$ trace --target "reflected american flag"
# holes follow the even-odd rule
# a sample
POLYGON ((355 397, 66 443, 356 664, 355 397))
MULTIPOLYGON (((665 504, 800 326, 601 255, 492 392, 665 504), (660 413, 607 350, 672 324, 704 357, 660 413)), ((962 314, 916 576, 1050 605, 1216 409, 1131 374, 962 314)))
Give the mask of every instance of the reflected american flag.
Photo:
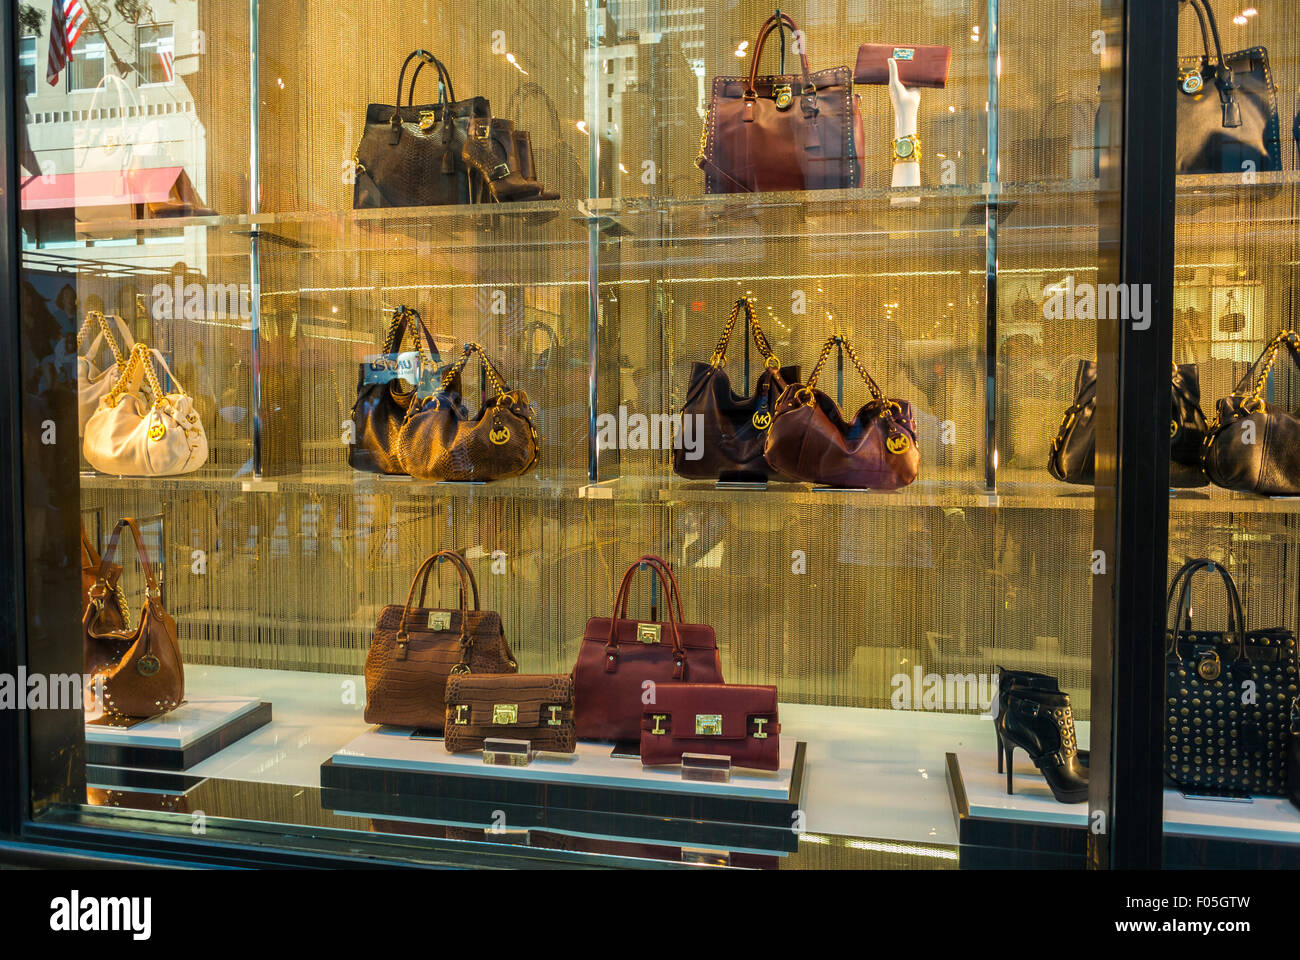
POLYGON ((87 19, 87 14, 81 0, 53 0, 51 19, 51 29, 47 70, 47 80, 50 85, 57 85, 60 72, 70 62, 75 44, 81 33, 87 19))

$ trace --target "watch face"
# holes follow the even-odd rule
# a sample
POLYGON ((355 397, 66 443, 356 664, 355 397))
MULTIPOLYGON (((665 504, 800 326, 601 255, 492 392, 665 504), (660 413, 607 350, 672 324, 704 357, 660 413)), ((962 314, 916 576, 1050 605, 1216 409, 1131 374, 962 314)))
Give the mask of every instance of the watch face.
POLYGON ((903 158, 910 157, 913 153, 914 149, 914 145, 912 141, 907 139, 901 139, 895 142, 895 152, 898 157, 903 158))

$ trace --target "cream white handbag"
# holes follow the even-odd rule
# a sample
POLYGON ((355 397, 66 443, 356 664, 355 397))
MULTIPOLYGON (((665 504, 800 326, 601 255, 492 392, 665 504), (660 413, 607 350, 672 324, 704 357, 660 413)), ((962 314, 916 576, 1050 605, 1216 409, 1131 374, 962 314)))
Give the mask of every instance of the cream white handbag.
POLYGON ((110 391, 127 363, 129 352, 135 345, 134 339, 123 320, 117 316, 111 316, 122 338, 120 344, 105 315, 98 311, 90 311, 77 335, 78 357, 78 386, 79 438, 84 436, 86 423, 99 405, 99 401, 110 391), (115 362, 101 370, 98 366, 105 345, 110 348, 115 362), (81 354, 80 349, 93 324, 97 324, 99 329, 85 354, 81 354))
POLYGON ((207 437, 191 398, 176 381, 159 354, 143 344, 137 344, 113 387, 101 400, 86 426, 83 450, 88 463, 102 473, 127 476, 168 476, 191 472, 203 466, 208 456, 207 437), (164 393, 154 365, 155 359, 161 363, 177 389, 171 394, 164 393))

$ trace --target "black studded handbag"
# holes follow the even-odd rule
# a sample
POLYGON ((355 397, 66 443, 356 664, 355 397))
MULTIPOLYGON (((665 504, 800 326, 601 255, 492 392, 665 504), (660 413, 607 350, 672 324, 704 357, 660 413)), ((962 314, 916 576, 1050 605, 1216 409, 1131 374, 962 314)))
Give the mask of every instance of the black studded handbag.
POLYGON ((1281 796, 1287 793, 1292 711, 1298 694, 1296 642, 1292 632, 1283 628, 1247 630, 1240 596, 1227 568, 1209 559, 1190 559, 1176 574, 1169 590, 1168 607, 1175 613, 1166 635, 1166 694, 1165 775, 1183 793, 1281 796), (1228 596, 1228 628, 1225 632, 1192 626, 1191 586, 1196 573, 1203 571, 1219 574, 1228 596))
POLYGON ((1280 129, 1276 89, 1266 49, 1261 46, 1224 54, 1218 28, 1210 0, 1176 0, 1193 8, 1198 18, 1203 53, 1179 59, 1177 111, 1176 169, 1179 174, 1203 174, 1275 171, 1282 170, 1280 129))

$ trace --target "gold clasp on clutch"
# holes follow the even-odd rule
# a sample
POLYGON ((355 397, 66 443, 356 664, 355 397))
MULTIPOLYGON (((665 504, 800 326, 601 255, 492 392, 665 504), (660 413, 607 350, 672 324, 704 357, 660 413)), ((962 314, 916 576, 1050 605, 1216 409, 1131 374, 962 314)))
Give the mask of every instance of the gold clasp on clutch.
POLYGON ((469 719, 466 714, 469 708, 467 704, 457 704, 455 707, 456 714, 453 722, 458 725, 469 725, 469 719))
POLYGON ((654 735, 665 735, 667 731, 662 728, 661 723, 668 716, 663 714, 656 714, 651 716, 655 721, 654 726, 650 732, 654 735))
POLYGON ((657 623, 640 623, 637 628, 637 639, 644 644, 658 644, 661 640, 661 625, 657 623))
POLYGON ((764 725, 768 722, 768 718, 754 717, 754 723, 760 728, 752 735, 756 739, 764 739, 768 738, 768 734, 764 730, 764 725))
POLYGON ((560 705, 548 705, 546 709, 550 712, 550 716, 547 721, 547 725, 554 726, 562 726, 561 714, 563 707, 560 705))
POLYGON ((517 722, 517 704, 496 704, 493 706, 492 725, 511 725, 517 722))
POLYGON ((695 720, 695 733, 699 736, 719 736, 722 732, 722 719, 721 715, 696 715, 695 720))

